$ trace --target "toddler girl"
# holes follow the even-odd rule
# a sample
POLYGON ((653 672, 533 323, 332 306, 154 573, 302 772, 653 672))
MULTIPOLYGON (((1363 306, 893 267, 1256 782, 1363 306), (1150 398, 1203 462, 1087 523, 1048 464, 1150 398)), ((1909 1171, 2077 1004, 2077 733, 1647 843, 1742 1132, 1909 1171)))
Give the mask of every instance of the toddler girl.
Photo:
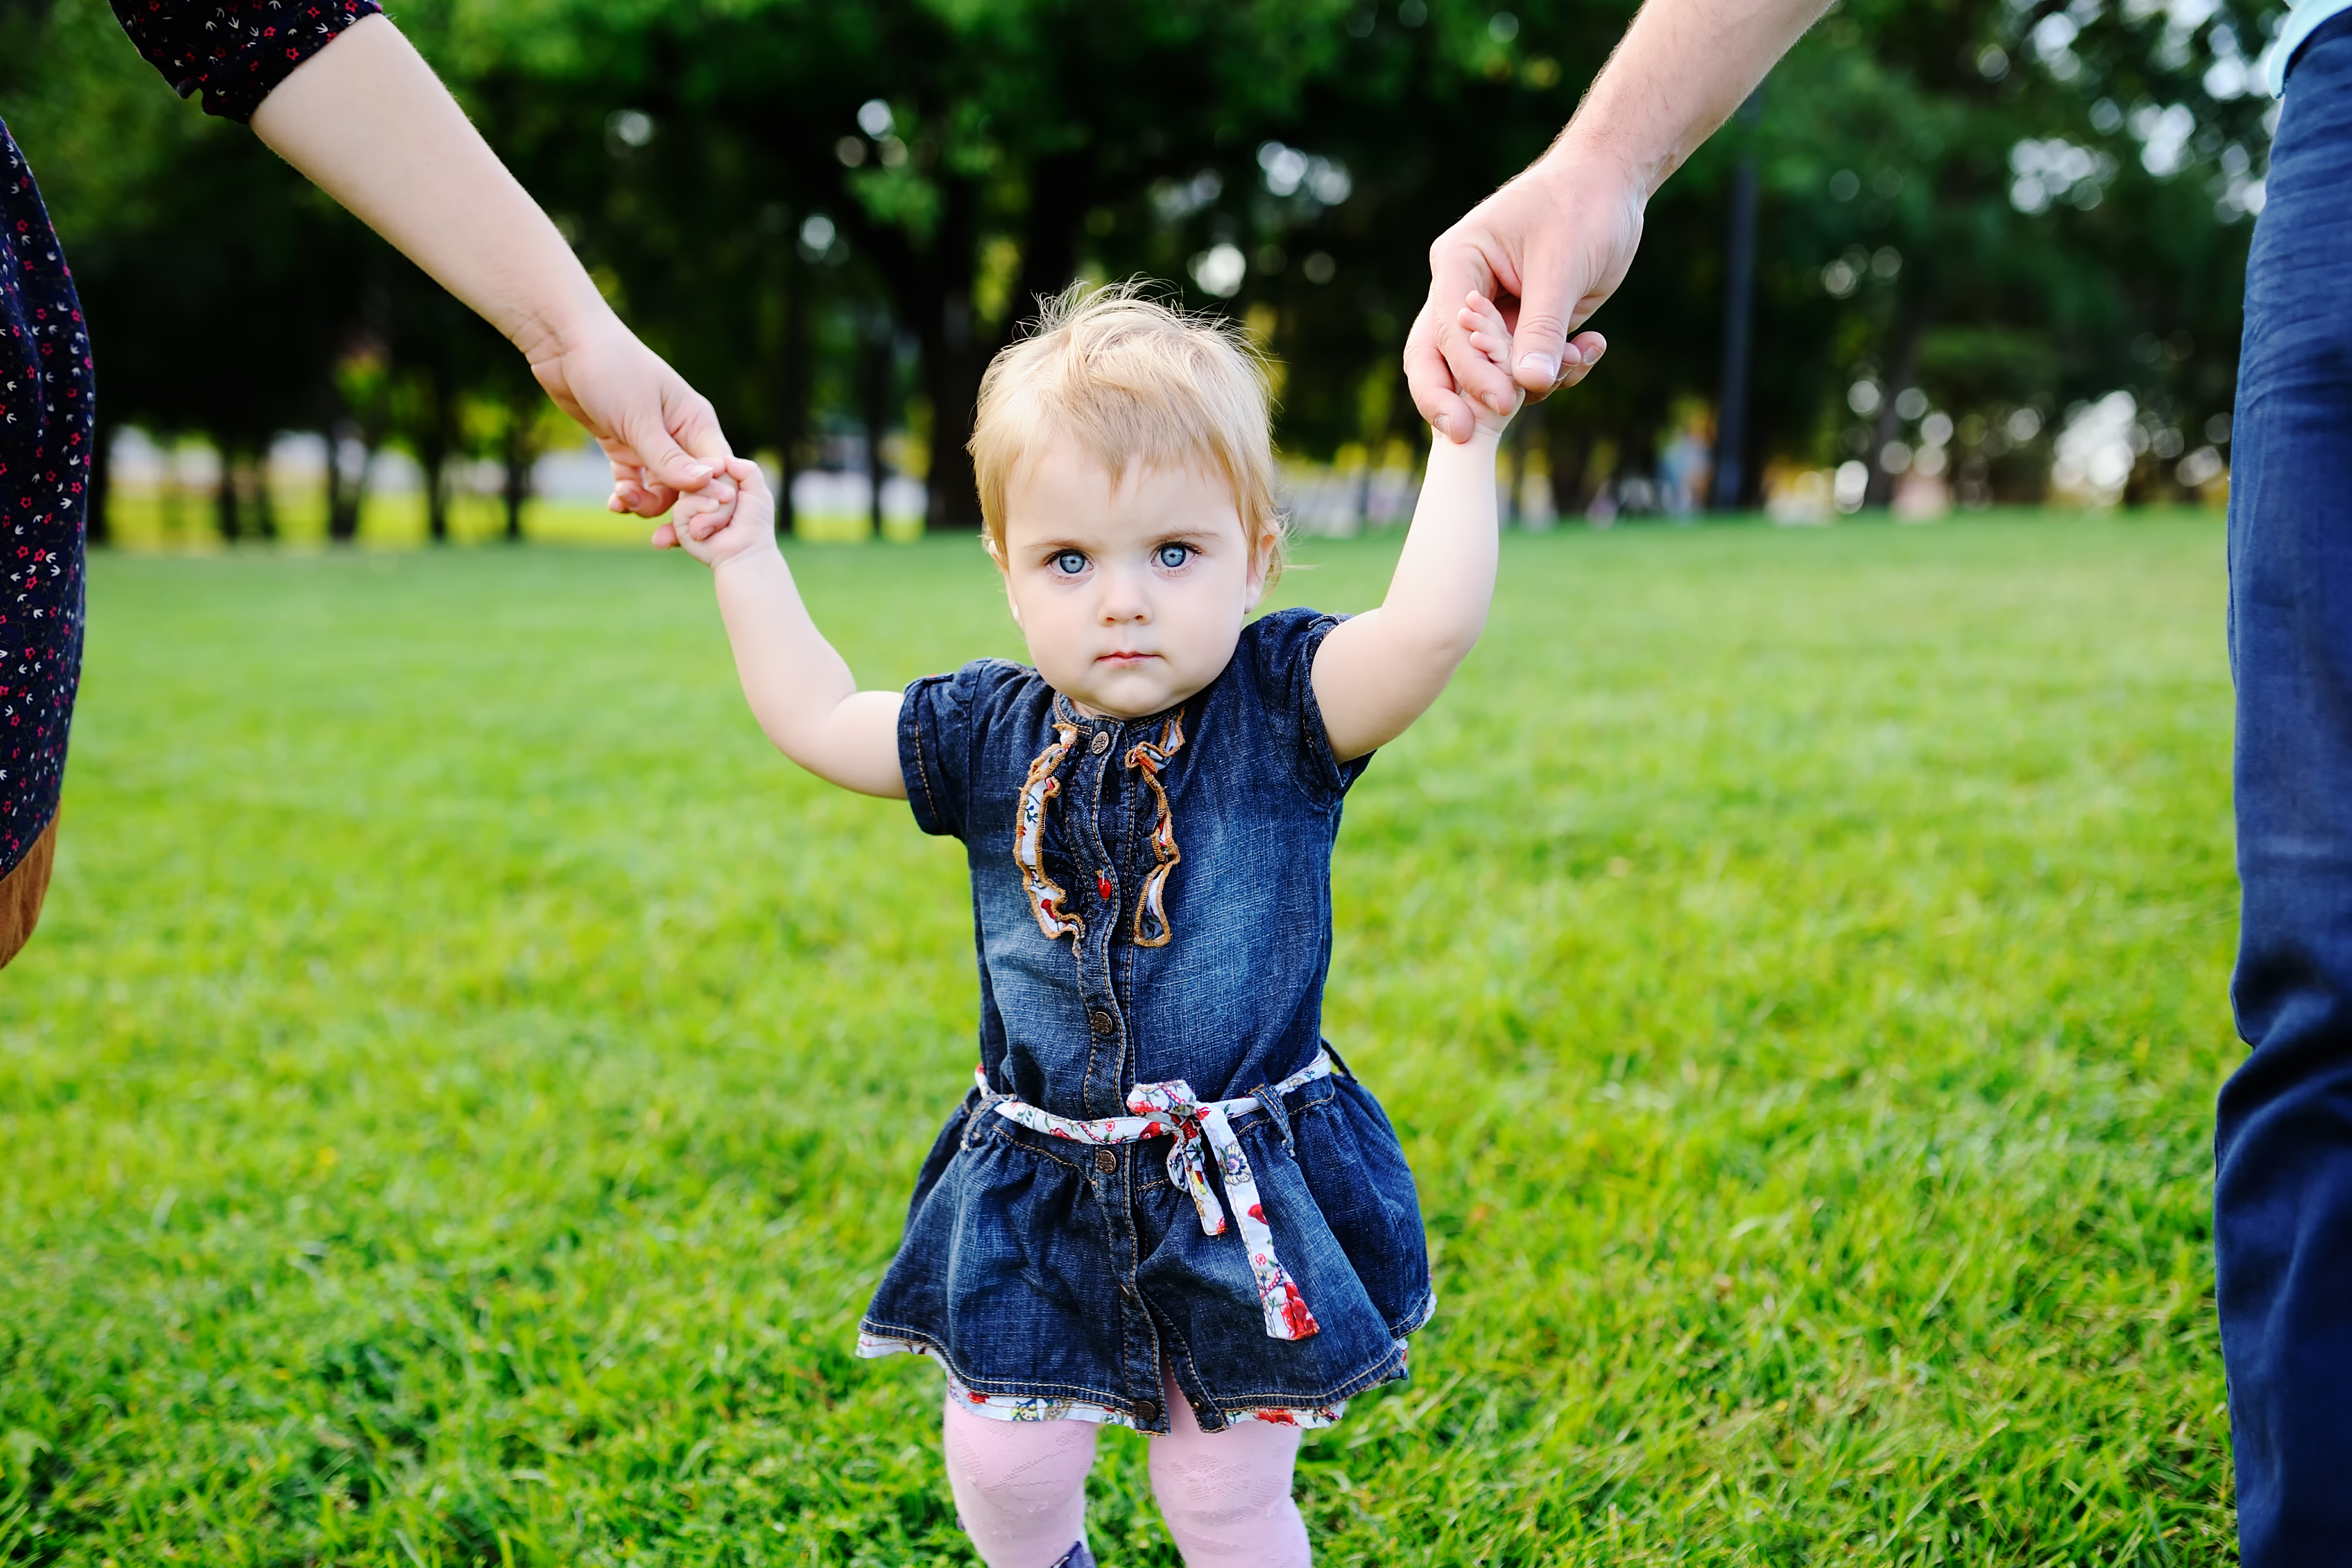
MULTIPOLYGON (((656 536, 709 562, 746 695, 765 733, 796 763, 847 789, 908 800, 919 828, 967 844, 978 933, 980 1069, 918 1177, 904 1240, 859 1328, 860 1354, 929 1354, 945 1370, 945 1457, 960 1517, 989 1568, 1087 1565, 1083 1487, 1100 1423, 1150 1432, 1152 1488, 1187 1564, 1306 1565, 1309 1548, 1289 1487, 1301 1428, 1337 1422, 1352 1395, 1406 1375, 1405 1341, 1434 1307, 1413 1184, 1390 1122, 1319 1032, 1331 935, 1328 863, 1344 796, 1374 752, 1427 708, 1477 638, 1488 607, 1496 562, 1496 441, 1507 418, 1486 411, 1471 443, 1435 442, 1409 537, 1383 605, 1352 619, 1293 609, 1247 620, 1282 561, 1264 369, 1230 330, 1118 289, 1066 295, 987 371, 971 444, 990 550, 1035 666, 986 659, 894 692, 861 691, 804 610, 772 535, 772 502, 755 466, 740 461, 656 536)), ((1507 366, 1508 336, 1492 303, 1473 295, 1462 315, 1480 349, 1507 366)))

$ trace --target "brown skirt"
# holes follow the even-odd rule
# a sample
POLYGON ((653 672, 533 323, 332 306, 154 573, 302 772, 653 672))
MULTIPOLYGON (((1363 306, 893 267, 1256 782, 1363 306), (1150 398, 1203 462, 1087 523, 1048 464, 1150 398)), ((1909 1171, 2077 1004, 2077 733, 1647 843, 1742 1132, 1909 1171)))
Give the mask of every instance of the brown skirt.
POLYGON ((22 950, 36 927, 51 875, 57 833, 57 819, 54 815, 17 865, 0 881, 0 967, 4 967, 22 950))

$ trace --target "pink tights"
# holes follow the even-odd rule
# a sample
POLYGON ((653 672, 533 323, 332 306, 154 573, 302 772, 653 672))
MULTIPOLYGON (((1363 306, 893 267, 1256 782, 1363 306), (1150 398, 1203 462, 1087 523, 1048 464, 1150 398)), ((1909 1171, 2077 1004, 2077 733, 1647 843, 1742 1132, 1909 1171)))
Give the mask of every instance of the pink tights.
MULTIPOLYGON (((1304 1524, 1289 1492, 1300 1437, 1297 1428, 1246 1420, 1214 1434, 1203 1433, 1171 1377, 1164 1387, 1172 1431, 1150 1438, 1149 1469, 1154 1496, 1188 1568, 1307 1568, 1311 1559, 1304 1524)), ((1005 1422, 975 1415, 950 1399, 945 1406, 944 1446, 950 1487, 966 1531, 987 1568, 1051 1568, 1085 1535, 1085 1479, 1095 1458, 1097 1426, 1082 1421, 1005 1422)))

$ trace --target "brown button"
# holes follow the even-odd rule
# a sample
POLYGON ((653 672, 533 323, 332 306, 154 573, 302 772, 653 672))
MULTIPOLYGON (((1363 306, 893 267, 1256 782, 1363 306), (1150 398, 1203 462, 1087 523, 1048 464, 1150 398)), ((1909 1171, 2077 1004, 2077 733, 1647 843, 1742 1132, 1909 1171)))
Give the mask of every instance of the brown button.
POLYGON ((1097 755, 1101 755, 1108 749, 1111 744, 1110 735, 1105 730, 1096 731, 1090 743, 1090 750, 1097 755))
POLYGON ((1160 1406, 1157 1401, 1147 1399, 1139 1402, 1136 1407, 1136 1413, 1139 1421, 1148 1425, 1157 1423, 1160 1414, 1160 1406))
POLYGON ((1095 1161, 1097 1170, 1107 1174, 1115 1172, 1118 1166, 1118 1157, 1108 1149, 1100 1149, 1096 1155, 1095 1161))
POLYGON ((1089 1020, 1091 1030, 1097 1036, 1108 1036, 1113 1033, 1116 1028, 1116 1020, 1108 1011, 1097 1009, 1090 1012, 1089 1020))

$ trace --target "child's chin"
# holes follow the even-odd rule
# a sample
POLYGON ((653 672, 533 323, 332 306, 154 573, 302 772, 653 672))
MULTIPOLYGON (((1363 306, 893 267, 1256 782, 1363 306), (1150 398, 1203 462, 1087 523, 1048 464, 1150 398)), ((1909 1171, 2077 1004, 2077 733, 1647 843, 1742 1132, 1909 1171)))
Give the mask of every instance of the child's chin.
POLYGON ((1174 706, 1178 696, 1164 680, 1129 682, 1113 681, 1097 684, 1090 695, 1078 695, 1079 700, 1098 713, 1123 721, 1143 718, 1174 706))

